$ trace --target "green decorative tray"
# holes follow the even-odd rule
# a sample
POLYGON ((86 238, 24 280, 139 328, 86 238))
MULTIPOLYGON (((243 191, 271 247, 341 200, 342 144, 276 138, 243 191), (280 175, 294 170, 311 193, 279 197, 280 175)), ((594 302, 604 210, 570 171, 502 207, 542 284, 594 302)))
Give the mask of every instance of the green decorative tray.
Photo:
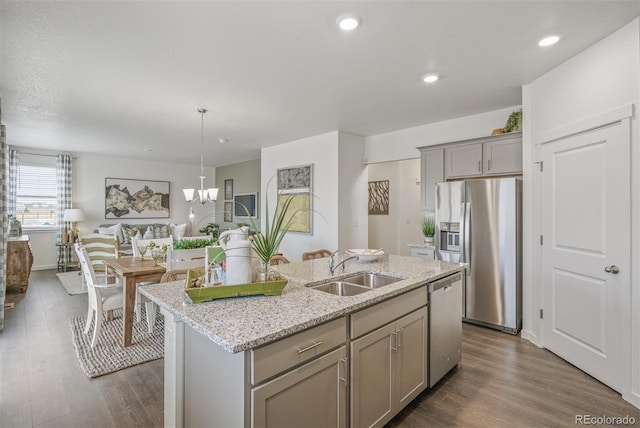
POLYGON ((204 274, 203 269, 193 269, 188 272, 187 279, 185 285, 185 292, 193 303, 200 303, 217 299, 249 296, 256 295, 275 296, 281 294, 288 281, 287 279, 280 277, 273 281, 242 284, 237 285, 190 288, 187 285, 197 276, 201 276, 204 274))

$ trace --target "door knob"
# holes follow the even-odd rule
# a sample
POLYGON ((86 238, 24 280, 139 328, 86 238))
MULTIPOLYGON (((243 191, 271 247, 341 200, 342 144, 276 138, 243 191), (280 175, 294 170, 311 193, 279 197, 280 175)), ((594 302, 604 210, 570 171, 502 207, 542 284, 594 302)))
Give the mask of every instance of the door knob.
POLYGON ((619 267, 615 265, 613 265, 605 267, 605 272, 614 274, 618 274, 620 271, 619 267))

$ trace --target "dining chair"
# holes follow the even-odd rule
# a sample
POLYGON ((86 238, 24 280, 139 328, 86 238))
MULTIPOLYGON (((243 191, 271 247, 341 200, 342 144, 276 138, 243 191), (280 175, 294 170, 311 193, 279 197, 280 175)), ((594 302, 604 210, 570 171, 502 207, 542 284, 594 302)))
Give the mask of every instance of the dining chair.
MULTIPOLYGON (((140 257, 140 252, 139 247, 143 246, 146 247, 153 241, 156 247, 160 248, 164 245, 167 245, 167 255, 169 252, 173 245, 173 237, 152 239, 138 239, 132 236, 131 240, 133 255, 133 257, 140 257)), ((145 308, 147 311, 147 316, 151 318, 152 323, 151 325, 155 324, 156 313, 157 311, 155 305, 152 301, 150 305, 145 304, 145 308)), ((136 319, 139 323, 141 319, 141 302, 143 297, 138 289, 136 289, 136 298, 137 304, 136 319)), ((157 281, 150 281, 137 284, 143 286, 155 283, 157 281)), ((152 257, 149 251, 145 253, 145 257, 151 259, 152 257)))
MULTIPOLYGON (((107 259, 114 259, 119 257, 119 238, 115 235, 109 235, 92 233, 79 236, 78 241, 86 250, 95 272, 97 281, 105 284, 110 283, 115 283, 119 280, 115 275, 108 272, 107 267, 103 261, 107 259)), ((83 287, 86 285, 83 275, 83 287)))
MULTIPOLYGON (((107 321, 112 321, 112 310, 123 307, 123 287, 119 284, 105 284, 99 283, 92 263, 91 263, 87 249, 76 242, 74 246, 80 265, 83 276, 87 285, 88 299, 88 307, 87 318, 84 330, 84 334, 88 334, 95 314, 95 325, 90 347, 94 347, 100 334, 102 323, 102 316, 103 312, 107 312, 107 321)), ((147 320, 149 333, 153 331, 153 323, 151 322, 150 311, 147 309, 147 320)), ((145 298, 147 300, 145 308, 149 309, 149 305, 154 303, 145 298)))
POLYGON ((318 249, 318 250, 307 252, 303 252, 302 255, 302 259, 303 261, 327 257, 331 256, 332 252, 330 250, 324 249, 318 249))
POLYGON ((167 271, 178 269, 187 269, 205 267, 205 258, 206 254, 204 248, 181 250, 177 250, 170 248, 167 253, 166 268, 167 271))
POLYGON ((289 261, 285 256, 280 253, 277 253, 270 259, 269 264, 273 266, 283 264, 289 263, 289 261))
POLYGON ((177 269, 165 272, 161 278, 160 282, 162 283, 182 280, 182 281, 186 280, 188 273, 188 269, 177 269))
MULTIPOLYGON (((149 245, 152 241, 156 247, 160 248, 164 245, 167 245, 167 249, 168 248, 172 247, 174 242, 172 236, 167 238, 147 239, 142 239, 132 238, 131 241, 133 253, 133 257, 140 257, 140 252, 139 247, 143 246, 148 248, 149 245)), ((149 250, 145 253, 145 257, 151 258, 151 254, 149 250)))

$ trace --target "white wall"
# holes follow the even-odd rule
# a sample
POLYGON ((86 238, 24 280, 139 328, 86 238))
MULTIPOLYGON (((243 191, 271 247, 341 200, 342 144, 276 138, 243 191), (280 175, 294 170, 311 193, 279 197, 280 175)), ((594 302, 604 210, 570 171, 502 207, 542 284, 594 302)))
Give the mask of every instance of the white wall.
POLYGON ((369 248, 383 248, 386 253, 405 255, 410 255, 410 250, 407 244, 423 244, 423 237, 421 230, 421 224, 424 214, 420 207, 420 158, 407 160, 388 162, 368 165, 369 181, 389 180, 390 192, 389 215, 369 215, 369 248))
MULTIPOLYGON (((532 160, 538 157, 540 143, 543 134, 558 128, 605 113, 626 105, 635 104, 636 113, 632 120, 631 150, 632 192, 632 209, 631 242, 632 265, 631 294, 628 300, 629 306, 623 309, 623 314, 630 317, 630 329, 625 342, 629 347, 625 356, 630 375, 625 377, 627 385, 623 385, 623 397, 640 408, 640 181, 640 148, 637 110, 640 99, 640 19, 636 19, 629 24, 525 87, 523 92, 524 102, 525 133, 523 140, 524 157, 532 160)), ((541 305, 542 299, 539 259, 539 247, 531 238, 523 243, 535 264, 526 274, 523 285, 529 290, 530 301, 524 301, 529 306, 528 316, 524 321, 523 337, 527 335, 535 339, 540 338, 541 322, 533 315, 541 305)), ((525 236, 538 236, 540 232, 539 212, 533 208, 538 204, 539 175, 525 172, 525 183, 530 179, 532 192, 525 193, 525 236)))
POLYGON ((394 160, 411 159, 419 157, 419 152, 415 147, 428 146, 491 135, 493 129, 504 127, 509 114, 520 106, 515 106, 509 108, 443 121, 397 131, 365 137, 365 157, 368 163, 386 162, 394 160))
MULTIPOLYGON (((270 218, 272 217, 276 202, 277 183, 275 177, 277 169, 288 167, 313 164, 313 205, 312 234, 289 232, 285 237, 279 250, 291 261, 300 261, 302 252, 322 248, 333 249, 338 248, 338 175, 337 171, 338 161, 338 131, 328 133, 263 149, 261 155, 261 212, 265 214, 265 195, 269 196, 270 218)), ((264 227, 264 214, 262 216, 262 227, 264 227)))
MULTIPOLYGON (((170 219, 156 219, 120 220, 125 223, 189 223, 188 215, 190 205, 185 202, 182 189, 186 187, 199 188, 200 166, 181 165, 170 163, 143 161, 127 158, 100 156, 84 153, 73 154, 73 206, 84 211, 86 220, 78 223, 80 234, 92 232, 100 223, 115 223, 119 220, 105 219, 105 177, 169 181, 171 194, 170 207, 170 219)), ((29 234, 34 256, 34 270, 55 268, 57 263, 55 240, 55 232, 33 232, 29 234)), ((193 207, 196 214, 195 224, 200 221, 213 221, 212 204, 202 205, 194 202, 193 207)), ((205 169, 206 180, 205 187, 215 187, 215 169, 205 169)), ((34 152, 30 149, 16 147, 17 151, 34 152)), ((38 151, 38 153, 56 155, 52 152, 38 151)))

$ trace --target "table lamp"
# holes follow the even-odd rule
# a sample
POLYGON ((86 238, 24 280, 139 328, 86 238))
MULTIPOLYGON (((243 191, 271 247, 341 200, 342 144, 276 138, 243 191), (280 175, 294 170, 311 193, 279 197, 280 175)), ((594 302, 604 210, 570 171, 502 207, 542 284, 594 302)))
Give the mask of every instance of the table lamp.
POLYGON ((77 240, 78 236, 77 222, 85 220, 84 212, 80 209, 65 209, 64 214, 63 221, 72 223, 71 233, 70 240, 71 244, 77 240))

